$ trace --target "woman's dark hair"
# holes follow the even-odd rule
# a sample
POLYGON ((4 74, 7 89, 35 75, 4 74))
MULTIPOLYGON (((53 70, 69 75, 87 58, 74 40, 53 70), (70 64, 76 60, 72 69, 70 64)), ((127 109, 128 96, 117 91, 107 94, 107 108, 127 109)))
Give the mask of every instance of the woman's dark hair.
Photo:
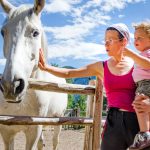
POLYGON ((118 37, 121 41, 124 37, 116 28, 112 27, 109 27, 105 30, 107 31, 110 30, 114 30, 118 32, 118 37))

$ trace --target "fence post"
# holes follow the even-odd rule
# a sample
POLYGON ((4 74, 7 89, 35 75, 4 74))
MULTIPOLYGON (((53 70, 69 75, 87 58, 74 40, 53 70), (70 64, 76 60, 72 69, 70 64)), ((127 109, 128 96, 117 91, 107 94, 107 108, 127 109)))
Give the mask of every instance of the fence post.
MULTIPOLYGON (((85 131, 84 146, 84 150, 92 150, 92 144, 93 130, 93 126, 87 126, 85 127, 85 131)), ((87 104, 86 113, 86 117, 93 118, 94 116, 94 95, 88 95, 87 98, 87 104)), ((89 83, 89 85, 95 86, 95 80, 90 80, 89 83)))
POLYGON ((93 146, 92 150, 100 150, 101 131, 102 114, 103 96, 103 86, 102 79, 101 81, 98 77, 96 83, 95 98, 94 114, 93 123, 94 121, 93 128, 93 135, 92 148, 93 146))

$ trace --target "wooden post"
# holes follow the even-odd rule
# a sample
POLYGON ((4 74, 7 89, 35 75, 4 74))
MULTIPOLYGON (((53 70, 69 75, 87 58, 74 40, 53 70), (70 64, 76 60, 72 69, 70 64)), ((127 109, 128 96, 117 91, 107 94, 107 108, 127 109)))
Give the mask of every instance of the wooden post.
POLYGON ((66 84, 58 83, 50 82, 42 81, 30 78, 29 79, 29 84, 28 88, 34 90, 50 91, 55 92, 66 93, 75 94, 79 94, 94 95, 95 93, 95 87, 87 85, 71 84, 64 83, 66 84))
POLYGON ((100 150, 100 141, 101 129, 102 113, 103 96, 103 86, 102 82, 98 77, 96 83, 95 99, 94 117, 93 120, 94 121, 93 128, 93 137, 92 146, 92 150, 100 150))
MULTIPOLYGON (((84 150, 92 150, 92 145, 93 131, 93 126, 88 127, 88 126, 85 127, 85 131, 84 146, 84 150)), ((93 118, 94 114, 94 96, 90 95, 87 97, 87 106, 86 117, 93 118)), ((95 80, 91 80, 89 83, 89 85, 95 86, 95 80)))
POLYGON ((74 124, 79 125, 88 125, 92 126, 93 122, 93 119, 91 118, 86 118, 80 117, 82 118, 76 117, 72 117, 74 118, 68 117, 56 117, 58 118, 50 117, 44 117, 28 116, 18 116, 4 115, 0 115, 0 124, 7 125, 64 125, 68 124, 70 125, 74 124))

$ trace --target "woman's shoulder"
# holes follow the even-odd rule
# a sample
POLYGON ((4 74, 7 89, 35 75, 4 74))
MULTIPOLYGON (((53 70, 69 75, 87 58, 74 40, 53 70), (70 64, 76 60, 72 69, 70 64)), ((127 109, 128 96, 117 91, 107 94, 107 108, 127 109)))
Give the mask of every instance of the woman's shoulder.
POLYGON ((92 69, 89 69, 93 72, 95 72, 95 75, 101 78, 103 77, 103 61, 98 61, 96 62, 95 62, 89 65, 91 66, 88 66, 92 69))

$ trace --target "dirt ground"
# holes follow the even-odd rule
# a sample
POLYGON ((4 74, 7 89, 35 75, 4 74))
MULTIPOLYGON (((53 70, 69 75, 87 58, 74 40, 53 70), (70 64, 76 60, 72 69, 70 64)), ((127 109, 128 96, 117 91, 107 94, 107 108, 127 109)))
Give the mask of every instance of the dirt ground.
MULTIPOLYGON (((76 130, 66 130, 62 129, 60 136, 60 140, 58 150, 83 150, 84 140, 84 129, 76 130)), ((44 133, 45 141, 44 139, 45 147, 44 146, 43 150, 52 150, 52 136, 53 132, 51 128, 46 128, 44 129, 44 133)), ((25 137, 23 132, 21 132, 17 134, 15 138, 15 146, 14 144, 15 150, 25 150, 25 137)), ((0 139, 0 150, 4 150, 4 146, 3 145, 1 137, 0 139)))

